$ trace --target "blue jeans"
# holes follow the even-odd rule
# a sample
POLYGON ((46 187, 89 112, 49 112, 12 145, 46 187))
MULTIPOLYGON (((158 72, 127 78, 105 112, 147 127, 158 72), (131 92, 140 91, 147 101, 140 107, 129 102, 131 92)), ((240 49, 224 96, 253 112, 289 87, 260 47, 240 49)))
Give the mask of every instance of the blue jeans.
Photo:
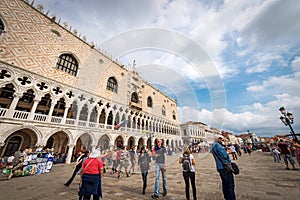
POLYGON ((295 162, 290 154, 283 154, 284 162, 287 166, 288 162, 289 161, 292 166, 293 164, 294 166, 295 162))
POLYGON ((143 185, 143 191, 145 191, 147 186, 147 179, 148 171, 144 171, 140 174, 142 175, 143 185))
POLYGON ((156 178, 155 183, 154 194, 158 196, 159 194, 160 185, 159 184, 160 172, 162 172, 163 184, 163 191, 165 192, 167 191, 166 180, 166 171, 163 170, 164 166, 164 164, 162 163, 156 163, 155 169, 156 171, 156 178))
POLYGON ((225 200, 236 200, 235 196, 234 187, 235 187, 234 182, 234 178, 232 173, 228 174, 226 173, 224 169, 220 170, 217 171, 219 172, 222 182, 222 187, 223 193, 225 200))

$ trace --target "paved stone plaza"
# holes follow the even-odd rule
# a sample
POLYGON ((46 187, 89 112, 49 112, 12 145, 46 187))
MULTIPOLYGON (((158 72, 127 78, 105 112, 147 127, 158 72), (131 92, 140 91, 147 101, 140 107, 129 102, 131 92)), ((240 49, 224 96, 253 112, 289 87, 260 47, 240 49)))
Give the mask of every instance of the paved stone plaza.
MULTIPOLYGON (((254 152, 251 156, 244 154, 237 161, 240 167, 240 175, 235 176, 236 190, 237 199, 249 200, 260 199, 264 200, 269 199, 275 200, 290 199, 297 199, 300 194, 300 171, 292 170, 285 170, 284 163, 274 163, 270 154, 254 152)), ((1 192, 0 197, 1 200, 54 200, 61 199, 66 200, 78 199, 77 193, 77 189, 79 181, 79 176, 77 176, 69 188, 63 185, 72 174, 72 165, 57 165, 52 168, 52 172, 46 174, 16 178, 6 181, 0 181, 1 192)), ((142 182, 140 174, 137 173, 128 178, 124 175, 119 179, 109 173, 105 173, 103 189, 103 199, 119 200, 120 199, 150 199, 154 188, 154 180, 155 176, 153 167, 148 176, 148 187, 145 195, 142 195, 142 182)), ((223 199, 221 188, 221 182, 217 173, 212 155, 208 153, 195 154, 197 164, 196 169, 196 182, 198 199, 213 200, 223 199)), ((167 182, 168 191, 168 195, 164 197, 161 194, 160 199, 168 199, 181 200, 185 199, 184 184, 181 172, 181 168, 177 161, 179 154, 168 157, 167 182)))

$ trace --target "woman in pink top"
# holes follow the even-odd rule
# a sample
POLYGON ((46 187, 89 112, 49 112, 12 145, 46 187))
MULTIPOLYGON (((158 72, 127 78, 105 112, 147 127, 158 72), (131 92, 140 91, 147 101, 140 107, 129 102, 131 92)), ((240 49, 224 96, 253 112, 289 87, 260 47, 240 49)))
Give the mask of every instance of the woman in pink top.
POLYGON ((103 175, 103 164, 100 158, 101 153, 98 149, 94 149, 88 159, 82 164, 81 174, 80 193, 83 197, 83 200, 90 200, 91 195, 93 195, 93 200, 99 200, 99 197, 103 198, 102 197, 102 190, 101 186, 102 182, 101 180, 103 175))

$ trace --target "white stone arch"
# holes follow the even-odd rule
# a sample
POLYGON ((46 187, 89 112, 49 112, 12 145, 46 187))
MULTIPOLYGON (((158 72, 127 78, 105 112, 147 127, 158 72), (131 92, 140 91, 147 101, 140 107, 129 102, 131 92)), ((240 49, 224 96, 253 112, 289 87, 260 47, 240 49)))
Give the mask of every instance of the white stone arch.
POLYGON ((43 97, 47 94, 51 95, 50 96, 51 101, 53 98, 54 100, 54 98, 53 94, 49 91, 44 91, 46 92, 42 91, 37 91, 39 92, 35 94, 37 94, 34 99, 34 100, 38 100, 41 101, 42 97, 43 97))
POLYGON ((69 140, 67 145, 74 145, 75 142, 72 132, 67 129, 59 128, 54 129, 50 130, 50 132, 44 135, 43 139, 46 145, 47 140, 53 135, 58 132, 64 132, 67 136, 69 140))
POLYGON ((101 149, 102 150, 109 149, 111 146, 112 137, 108 134, 102 134, 98 139, 97 145, 96 147, 101 149), (109 140, 107 141, 108 143, 106 144, 101 144, 107 140, 105 139, 109 140))
POLYGON ((137 136, 128 136, 127 138, 127 142, 126 143, 127 149, 129 149, 133 146, 137 146, 138 138, 137 136), (129 142, 131 141, 133 141, 130 145, 129 142))
POLYGON ((19 93, 20 89, 19 86, 15 83, 12 81, 8 81, 6 82, 0 83, 0 88, 2 88, 6 86, 7 85, 13 84, 11 85, 13 85, 13 89, 14 91, 13 96, 17 94, 22 95, 24 94, 20 92, 19 93))
POLYGON ((28 125, 24 125, 16 127, 15 127, 1 134, 2 136, 0 138, 1 139, 0 143, 4 143, 7 138, 12 134, 20 130, 25 129, 29 129, 35 133, 37 138, 37 141, 36 146, 40 146, 42 143, 42 133, 36 126, 28 125))
POLYGON ((136 145, 136 149, 138 150, 143 146, 147 146, 147 139, 149 138, 142 136, 141 137, 137 137, 136 140, 137 140, 136 145))
POLYGON ((118 147, 116 146, 118 145, 116 140, 119 138, 121 138, 123 143, 123 147, 125 145, 127 145, 127 141, 126 136, 125 134, 120 134, 116 135, 113 139, 114 147, 118 147))
POLYGON ((97 144, 97 140, 95 136, 92 132, 88 131, 86 132, 82 132, 77 135, 74 139, 75 144, 79 138, 85 134, 89 135, 92 141, 92 146, 94 146, 94 148, 97 144))

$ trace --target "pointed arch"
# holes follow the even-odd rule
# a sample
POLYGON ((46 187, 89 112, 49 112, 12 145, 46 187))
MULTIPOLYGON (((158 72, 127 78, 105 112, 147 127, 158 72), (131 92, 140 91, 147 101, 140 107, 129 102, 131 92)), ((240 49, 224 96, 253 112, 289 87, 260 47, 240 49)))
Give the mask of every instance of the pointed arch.
POLYGON ((8 109, 10 107, 11 103, 14 98, 13 94, 14 94, 16 90, 15 89, 14 85, 10 83, 11 84, 6 84, 5 86, 0 88, 0 105, 2 108, 6 108, 8 109))
POLYGON ((23 95, 19 100, 17 104, 16 109, 17 110, 23 111, 30 112, 34 102, 35 94, 33 89, 28 89, 27 91, 23 93, 23 95))

